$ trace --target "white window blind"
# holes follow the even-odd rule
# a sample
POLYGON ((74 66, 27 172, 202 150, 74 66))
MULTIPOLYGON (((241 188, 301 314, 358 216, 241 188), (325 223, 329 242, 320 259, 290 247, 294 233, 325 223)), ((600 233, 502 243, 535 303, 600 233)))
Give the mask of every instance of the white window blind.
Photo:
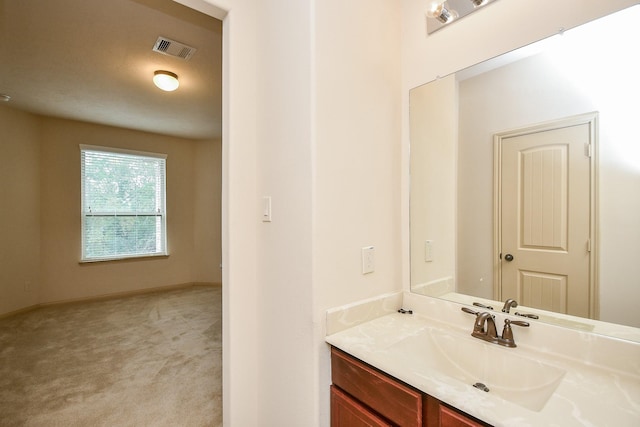
POLYGON ((95 261, 143 256, 166 255, 166 215, 165 190, 166 156, 161 154, 145 153, 100 147, 81 145, 82 213, 82 261, 95 261))

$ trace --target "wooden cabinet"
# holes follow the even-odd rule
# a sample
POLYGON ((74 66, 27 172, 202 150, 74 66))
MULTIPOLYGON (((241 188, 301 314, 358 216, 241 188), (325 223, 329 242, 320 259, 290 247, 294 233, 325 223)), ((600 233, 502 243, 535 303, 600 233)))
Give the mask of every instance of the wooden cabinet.
POLYGON ((331 388, 331 425, 334 427, 392 427, 392 424, 382 418, 365 406, 337 387, 332 385, 331 388))
POLYGON ((462 412, 450 407, 431 396, 424 394, 424 400, 425 416, 424 427, 487 427, 489 424, 484 423, 462 412))
POLYGON ((380 426, 421 427, 487 427, 488 425, 444 404, 438 400, 335 348, 332 349, 331 423, 332 427, 376 427, 380 426))
POLYGON ((334 385, 393 424, 389 425, 410 426, 422 427, 422 393, 402 383, 366 364, 335 348, 332 351, 332 381, 334 385))

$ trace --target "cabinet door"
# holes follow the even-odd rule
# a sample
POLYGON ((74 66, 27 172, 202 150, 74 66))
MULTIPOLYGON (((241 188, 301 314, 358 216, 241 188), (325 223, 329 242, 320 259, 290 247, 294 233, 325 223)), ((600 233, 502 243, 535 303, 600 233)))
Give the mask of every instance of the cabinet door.
POLYGON ((491 427, 490 425, 476 420, 465 414, 443 404, 437 399, 431 396, 425 394, 423 405, 425 409, 424 424, 425 427, 491 427))
POLYGON ((337 349, 332 348, 332 382, 355 399, 372 409, 397 426, 404 427, 422 427, 422 394, 414 389, 337 349))
POLYGON ((440 405, 440 427, 482 427, 482 425, 469 418, 463 414, 456 411, 443 405, 440 405))
POLYGON ((391 427, 391 425, 387 422, 373 413, 367 408, 333 385, 331 387, 331 427, 391 427))

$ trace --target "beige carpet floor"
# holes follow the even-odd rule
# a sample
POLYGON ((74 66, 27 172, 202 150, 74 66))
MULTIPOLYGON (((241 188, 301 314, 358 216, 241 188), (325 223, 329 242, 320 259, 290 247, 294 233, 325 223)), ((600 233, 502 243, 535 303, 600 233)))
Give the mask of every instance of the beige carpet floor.
POLYGON ((188 288, 93 302, 44 307, 36 310, 0 320, 0 426, 222 426, 222 388, 221 287, 196 286, 188 288))

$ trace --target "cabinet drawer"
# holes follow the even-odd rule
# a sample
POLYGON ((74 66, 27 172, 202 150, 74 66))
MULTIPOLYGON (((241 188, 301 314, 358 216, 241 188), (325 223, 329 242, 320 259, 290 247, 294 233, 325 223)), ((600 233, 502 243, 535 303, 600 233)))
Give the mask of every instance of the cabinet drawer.
POLYGON ((400 382, 335 348, 332 348, 332 382, 353 397, 371 408, 375 408, 375 411, 395 424, 402 426, 413 426, 418 427, 422 425, 422 396, 420 392, 400 382))
POLYGON ((331 427, 394 427, 389 423, 378 416, 366 407, 335 386, 331 386, 331 427))

